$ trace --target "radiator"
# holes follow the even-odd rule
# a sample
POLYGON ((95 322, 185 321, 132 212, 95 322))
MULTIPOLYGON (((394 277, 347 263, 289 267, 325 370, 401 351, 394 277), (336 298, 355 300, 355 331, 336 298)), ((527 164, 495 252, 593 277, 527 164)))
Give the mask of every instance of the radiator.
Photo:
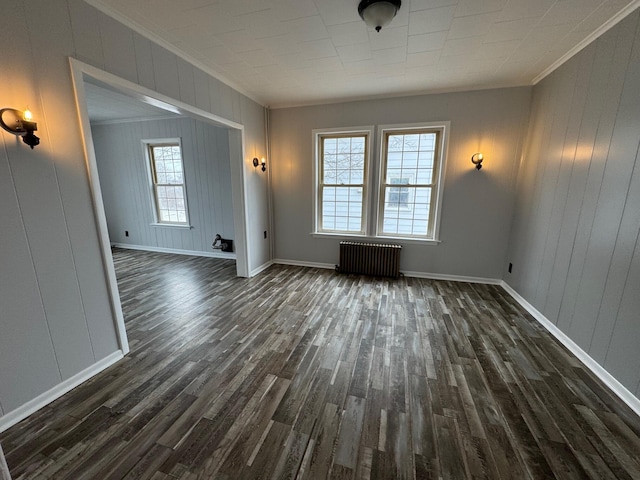
POLYGON ((367 275, 378 276, 399 277, 400 273, 399 269, 401 246, 397 245, 371 244, 344 241, 340 243, 340 263, 337 268, 337 272, 344 273, 363 274, 367 275))

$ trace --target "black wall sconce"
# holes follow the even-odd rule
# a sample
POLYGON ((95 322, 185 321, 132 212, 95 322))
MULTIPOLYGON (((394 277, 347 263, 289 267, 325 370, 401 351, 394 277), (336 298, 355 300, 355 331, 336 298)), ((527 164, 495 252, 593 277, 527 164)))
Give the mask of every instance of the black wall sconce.
POLYGON ((37 130, 37 123, 32 121, 32 113, 27 108, 24 112, 11 108, 4 108, 0 110, 0 126, 8 132, 18 136, 21 136, 24 143, 33 148, 40 143, 40 139, 32 133, 37 130))
POLYGON ((476 169, 479 170, 482 168, 483 157, 483 153, 476 153, 472 155, 471 160, 474 165, 476 165, 476 169))
POLYGON ((259 164, 263 165, 262 166, 262 171, 265 172, 266 170, 266 160, 263 156, 261 160, 260 160, 256 157, 253 158, 253 163, 254 167, 258 167, 259 164))

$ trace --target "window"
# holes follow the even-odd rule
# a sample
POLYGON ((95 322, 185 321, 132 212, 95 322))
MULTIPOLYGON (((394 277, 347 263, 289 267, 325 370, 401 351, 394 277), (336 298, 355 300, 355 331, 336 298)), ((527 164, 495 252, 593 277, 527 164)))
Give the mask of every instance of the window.
POLYGON ((368 150, 369 132, 356 132, 339 134, 322 134, 317 137, 318 151, 318 230, 324 232, 341 232, 353 234, 365 234, 366 180, 367 176, 368 150))
POLYGON ((188 215, 182 154, 179 140, 161 140, 159 141, 145 141, 150 167, 157 223, 180 225, 188 225, 188 215))
POLYGON ((438 188, 439 157, 441 138, 441 129, 413 129, 409 130, 383 130, 382 146, 383 144, 380 193, 378 231, 381 236, 434 238, 434 228, 435 220, 434 207, 436 203, 438 188))
POLYGON ((349 131, 341 130, 313 130, 316 162, 314 184, 315 189, 314 204, 316 219, 314 234, 323 235, 353 236, 369 238, 399 238, 426 242, 437 243, 441 201, 441 188, 449 122, 440 123, 383 126, 379 127, 379 159, 370 158, 374 127, 361 127, 349 131))

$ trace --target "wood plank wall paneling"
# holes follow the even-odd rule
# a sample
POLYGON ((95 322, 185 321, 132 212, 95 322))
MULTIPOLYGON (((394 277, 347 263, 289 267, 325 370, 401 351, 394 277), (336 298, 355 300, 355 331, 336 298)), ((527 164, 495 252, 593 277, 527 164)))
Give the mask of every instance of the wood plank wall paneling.
MULTIPOLYGON (((35 115, 42 143, 34 150, 28 149, 12 135, 0 130, 0 211, 3 227, 0 237, 0 325, 0 400, 5 416, 63 381, 116 351, 118 346, 97 233, 68 61, 70 56, 152 89, 158 89, 186 102, 195 101, 197 107, 244 125, 245 145, 253 150, 265 151, 264 109, 260 105, 193 66, 188 65, 81 0, 55 0, 47 2, 3 2, 2 14, 5 41, 0 53, 3 106, 21 108, 28 105, 35 115), (227 99, 211 97, 223 93, 227 99)), ((249 240, 253 254, 249 271, 269 261, 268 241, 262 239, 262 231, 268 229, 267 186, 264 176, 252 175, 247 190, 249 240)), ((254 172, 248 161, 242 167, 247 174, 254 172)))
POLYGON ((211 253, 214 237, 218 233, 224 238, 234 239, 233 207, 231 200, 231 178, 228 136, 227 130, 189 118, 176 118, 150 121, 101 124, 92 125, 93 137, 110 238, 115 243, 211 253), (154 210, 147 162, 142 144, 142 139, 158 139, 163 138, 180 138, 182 143, 190 222, 192 229, 153 226, 154 210), (129 231, 129 237, 125 237, 125 231, 129 231))
POLYGON ((389 279, 337 274, 330 270, 276 265, 252 279, 236 278, 233 261, 115 249, 114 254, 131 347, 130 354, 111 368, 0 435, 15 480, 54 478, 58 480, 143 478, 166 479, 326 479, 524 479, 595 480, 640 478, 640 419, 498 286, 411 278, 389 279))
POLYGON ((635 12, 540 83, 534 89, 530 132, 519 176, 517 202, 512 231, 508 261, 513 263, 513 274, 505 273, 505 280, 636 396, 640 394, 640 324, 640 245, 638 241, 640 229, 640 163, 638 154, 640 143, 640 13, 635 12))

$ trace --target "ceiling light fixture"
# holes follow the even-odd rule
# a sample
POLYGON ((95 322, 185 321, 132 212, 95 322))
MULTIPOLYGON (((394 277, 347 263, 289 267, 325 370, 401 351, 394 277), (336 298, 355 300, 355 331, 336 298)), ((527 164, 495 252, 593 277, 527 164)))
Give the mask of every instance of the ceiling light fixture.
POLYGON ((358 13, 368 26, 374 28, 378 32, 385 26, 389 24, 396 15, 401 5, 401 0, 361 0, 358 6, 358 13))

